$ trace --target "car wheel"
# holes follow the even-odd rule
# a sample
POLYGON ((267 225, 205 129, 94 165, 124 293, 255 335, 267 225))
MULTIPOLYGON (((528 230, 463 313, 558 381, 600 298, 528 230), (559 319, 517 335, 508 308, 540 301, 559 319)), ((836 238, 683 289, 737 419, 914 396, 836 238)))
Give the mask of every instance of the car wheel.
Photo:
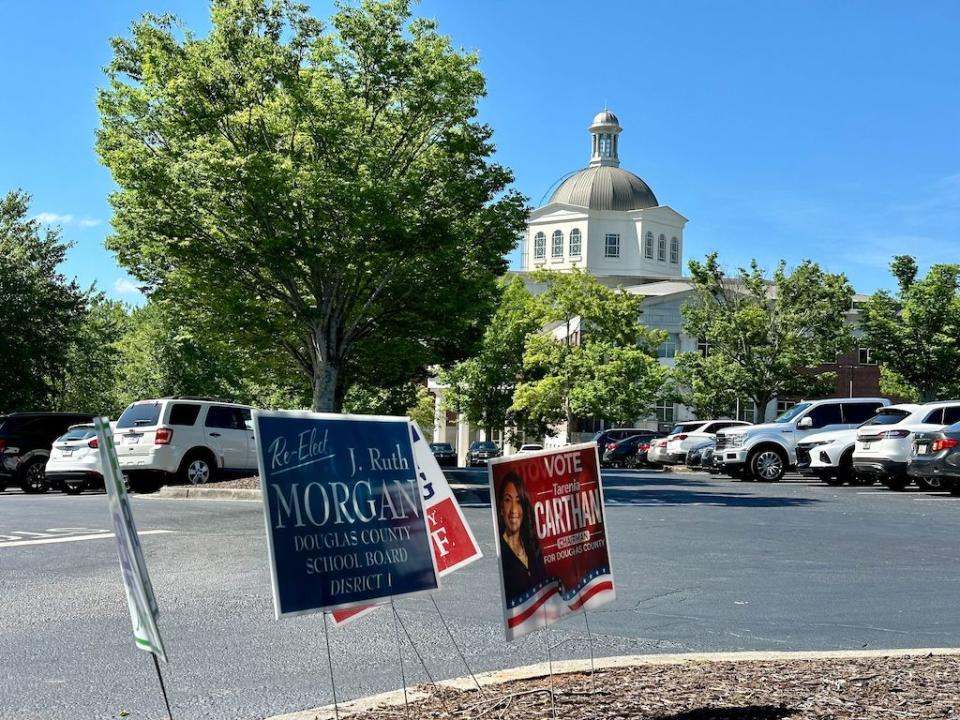
POLYGON ((181 481, 196 485, 205 484, 214 480, 216 473, 216 467, 211 461, 210 456, 205 453, 192 453, 185 458, 181 465, 178 476, 181 481))
POLYGON ((765 448, 754 452, 750 458, 749 465, 752 477, 761 482, 779 482, 786 472, 786 459, 780 451, 772 448, 765 448))
POLYGON ((883 484, 889 489, 893 491, 903 491, 908 483, 908 479, 904 477, 894 477, 883 480, 883 484))
POLYGON ((37 458, 30 461, 24 469, 22 475, 21 486, 24 492, 33 494, 44 493, 50 488, 45 477, 45 461, 41 458, 37 458))
POLYGON ((66 482, 63 485, 63 490, 66 494, 73 495, 78 495, 82 492, 83 486, 66 482))
POLYGON ((941 481, 939 478, 915 478, 916 484, 921 491, 939 491, 943 489, 941 481))
POLYGON ((2 479, 0 479, 0 492, 4 492, 7 486, 7 484, 6 480, 2 479))

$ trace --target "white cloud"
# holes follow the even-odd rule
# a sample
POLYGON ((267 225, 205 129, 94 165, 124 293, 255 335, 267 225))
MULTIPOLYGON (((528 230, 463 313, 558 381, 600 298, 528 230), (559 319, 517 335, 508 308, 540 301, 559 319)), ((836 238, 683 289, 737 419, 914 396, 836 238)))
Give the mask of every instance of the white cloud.
POLYGON ((85 218, 78 221, 78 226, 82 228, 87 228, 94 227, 100 225, 102 221, 98 219, 85 218))
POLYGON ((73 216, 69 214, 61 214, 45 212, 41 212, 32 219, 44 224, 70 224, 73 220, 73 216))
POLYGON ((113 287, 115 291, 120 294, 134 294, 139 295, 141 292, 137 285, 127 278, 119 278, 115 280, 113 287))

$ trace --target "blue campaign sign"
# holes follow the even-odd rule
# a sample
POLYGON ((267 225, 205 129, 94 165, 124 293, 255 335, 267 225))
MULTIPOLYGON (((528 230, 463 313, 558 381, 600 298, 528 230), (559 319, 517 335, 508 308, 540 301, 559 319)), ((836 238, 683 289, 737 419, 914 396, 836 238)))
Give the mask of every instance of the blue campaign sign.
POLYGON ((438 582, 414 459, 408 419, 273 411, 253 412, 272 572, 276 617, 368 605, 384 598, 436 590, 438 582))

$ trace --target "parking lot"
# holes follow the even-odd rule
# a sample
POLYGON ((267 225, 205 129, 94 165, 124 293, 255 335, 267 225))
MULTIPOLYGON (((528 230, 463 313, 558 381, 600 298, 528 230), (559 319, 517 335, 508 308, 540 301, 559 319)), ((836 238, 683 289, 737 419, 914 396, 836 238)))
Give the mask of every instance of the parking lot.
MULTIPOLYGON (((960 587, 960 570, 955 549, 960 500, 941 493, 891 492, 880 486, 835 488, 793 476, 778 484, 746 483, 700 474, 610 471, 603 473, 618 600, 589 616, 596 654, 738 650, 850 649, 960 646, 960 618, 949 608, 960 587)), ((315 615, 274 622, 261 506, 251 502, 167 500, 135 496, 133 505, 161 609, 161 627, 171 660, 165 671, 175 718, 257 718, 331 702, 321 622, 315 615)), ((0 569, 5 609, 0 615, 0 718, 20 720, 159 716, 162 707, 150 658, 134 648, 103 494, 28 496, 9 490, 0 497, 0 569)), ((543 633, 508 645, 503 639, 490 510, 482 470, 450 473, 486 558, 445 579, 437 601, 474 670, 510 667, 546 659, 543 633)), ((341 700, 399 687, 394 630, 388 611, 381 611, 330 633, 341 700)), ((428 599, 406 599, 397 603, 401 618, 435 678, 466 674, 428 599)), ((553 658, 589 656, 584 623, 576 617, 550 629, 553 658)), ((427 679, 408 643, 404 655, 408 683, 427 679)))

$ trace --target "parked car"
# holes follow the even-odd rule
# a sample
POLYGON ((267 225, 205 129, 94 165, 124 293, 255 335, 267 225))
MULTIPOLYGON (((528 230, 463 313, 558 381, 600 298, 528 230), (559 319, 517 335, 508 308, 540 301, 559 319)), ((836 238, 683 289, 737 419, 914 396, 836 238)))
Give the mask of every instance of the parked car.
POLYGON ((952 496, 960 496, 960 421, 939 431, 914 433, 911 457, 908 464, 908 475, 917 480, 926 481, 929 486, 930 480, 938 480, 942 489, 948 490, 952 496))
POLYGON ((601 467, 635 468, 642 464, 638 453, 649 451, 650 441, 656 438, 655 434, 649 431, 645 433, 636 435, 610 443, 606 447, 601 460, 601 467))
POLYGON ((667 443, 660 452, 653 453, 655 461, 662 464, 680 464, 685 463, 689 451, 696 447, 700 447, 709 441, 715 441, 716 433, 723 429, 728 428, 750 426, 749 422, 725 419, 727 420, 707 420, 689 421, 677 424, 666 437, 667 443))
POLYGON ((501 450, 493 441, 474 441, 471 445, 468 451, 468 464, 470 467, 481 466, 485 466, 488 460, 494 458, 501 456, 501 450))
POLYGON ((768 482, 780 481, 787 470, 796 466, 796 444, 814 433, 854 428, 875 414, 878 408, 892 404, 885 398, 837 398, 813 401, 801 401, 770 423, 720 430, 717 435, 717 454, 722 453, 722 471, 732 476, 768 482))
MULTIPOLYGON (((960 399, 927 403, 921 406, 914 417, 890 430, 879 432, 866 428, 858 433, 853 459, 854 468, 857 473, 875 477, 892 490, 903 490, 912 478, 907 473, 913 447, 913 436, 915 432, 935 432, 960 420, 960 399)), ((913 476, 921 489, 938 489, 941 482, 938 477, 913 476)))
POLYGON ((608 444, 640 434, 651 434, 659 436, 663 436, 665 434, 653 430, 642 428, 614 428, 598 431, 594 436, 594 440, 598 446, 598 451, 601 458, 608 444))
POLYGON ((697 468, 701 466, 702 459, 705 453, 709 450, 712 456, 713 449, 715 446, 715 440, 709 440, 689 449, 685 458, 685 465, 692 468, 697 468))
POLYGON ((171 480, 200 484, 212 481, 222 472, 253 473, 257 471, 257 454, 250 407, 233 403, 194 397, 169 397, 135 402, 126 408, 117 421, 114 433, 120 468, 128 475, 130 488, 137 492, 153 492, 164 482, 171 480))
POLYGON ((72 425, 92 422, 93 416, 88 414, 39 412, 18 412, 0 416, 0 491, 4 491, 9 483, 18 483, 26 493, 43 493, 52 487, 45 474, 45 468, 54 440, 62 435, 72 425))
POLYGON ((915 417, 921 406, 916 404, 901 404, 879 408, 876 414, 855 429, 834 431, 810 435, 797 445, 797 469, 801 474, 816 477, 828 484, 838 486, 846 482, 859 485, 872 484, 875 480, 873 475, 856 473, 853 466, 853 457, 858 432, 865 428, 874 428, 896 426, 909 422, 915 417))
POLYGON ((543 446, 544 445, 531 443, 532 444, 523 444, 518 450, 518 454, 523 454, 527 453, 540 451, 544 449, 543 446))
POLYGON ((104 488, 104 480, 96 430, 93 424, 81 424, 73 426, 63 435, 54 441, 45 470, 46 479, 53 485, 61 487, 67 494, 79 494, 82 490, 104 488))
POLYGON ((456 467, 457 463, 457 456, 455 451, 451 444, 445 443, 430 443, 429 445, 434 457, 441 467, 456 467))
POLYGON ((701 450, 700 465, 702 469, 712 473, 716 471, 714 461, 716 442, 714 442, 706 446, 701 450))

